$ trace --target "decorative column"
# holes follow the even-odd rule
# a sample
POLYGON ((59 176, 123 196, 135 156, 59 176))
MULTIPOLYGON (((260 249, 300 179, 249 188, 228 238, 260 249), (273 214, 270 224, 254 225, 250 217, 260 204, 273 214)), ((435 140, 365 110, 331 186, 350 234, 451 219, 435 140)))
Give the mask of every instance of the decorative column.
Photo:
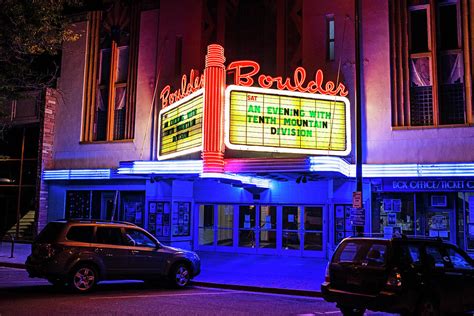
POLYGON ((205 63, 204 78, 204 118, 203 131, 204 135, 202 156, 203 162, 203 173, 224 173, 224 143, 223 139, 224 135, 224 102, 225 80, 225 68, 224 64, 225 60, 223 47, 217 44, 213 44, 208 46, 205 63))

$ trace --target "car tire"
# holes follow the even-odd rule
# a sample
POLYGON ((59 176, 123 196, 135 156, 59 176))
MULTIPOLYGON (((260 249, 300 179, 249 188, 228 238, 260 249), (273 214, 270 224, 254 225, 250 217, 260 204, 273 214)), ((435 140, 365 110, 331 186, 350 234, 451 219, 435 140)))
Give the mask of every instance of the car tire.
POLYGON ((365 308, 358 308, 346 306, 342 306, 340 307, 341 313, 345 316, 360 316, 364 315, 365 311, 365 308))
POLYGON ((97 270, 93 265, 89 264, 78 264, 71 270, 69 284, 74 292, 83 293, 88 293, 94 289, 98 281, 98 274, 97 270))
POLYGON ((423 297, 418 303, 416 309, 416 315, 423 316, 438 316, 440 315, 439 306, 433 298, 427 297, 423 297))
POLYGON ((184 263, 176 263, 171 269, 169 276, 169 281, 170 285, 174 288, 183 288, 187 286, 189 284, 191 276, 191 272, 188 266, 184 263))

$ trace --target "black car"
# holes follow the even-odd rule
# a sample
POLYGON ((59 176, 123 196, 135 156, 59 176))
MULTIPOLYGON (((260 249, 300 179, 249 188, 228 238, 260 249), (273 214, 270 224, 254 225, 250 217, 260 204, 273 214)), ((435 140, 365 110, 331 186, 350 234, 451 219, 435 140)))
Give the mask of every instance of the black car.
POLYGON ((48 223, 38 236, 32 245, 32 252, 26 262, 26 267, 30 277, 44 278, 56 285, 67 285, 78 292, 88 292, 101 280, 120 279, 159 280, 165 279, 175 287, 181 288, 186 286, 192 278, 200 273, 200 259, 196 253, 163 245, 145 230, 133 224, 124 222, 111 222, 88 220, 61 220, 48 223))
POLYGON ((438 239, 402 237, 390 239, 354 237, 344 239, 337 247, 326 269, 325 281, 321 287, 323 297, 326 301, 335 302, 344 315, 362 315, 366 309, 410 315, 438 315, 444 313, 458 313, 473 310, 474 306, 474 262, 467 254, 456 246, 438 239))

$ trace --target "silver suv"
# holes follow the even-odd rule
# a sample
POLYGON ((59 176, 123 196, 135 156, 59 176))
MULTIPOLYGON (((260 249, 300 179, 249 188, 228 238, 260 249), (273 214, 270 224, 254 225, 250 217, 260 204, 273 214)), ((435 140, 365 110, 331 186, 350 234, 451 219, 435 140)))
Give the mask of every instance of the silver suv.
POLYGON ((123 279, 156 280, 165 279, 173 286, 179 288, 187 286, 192 278, 200 274, 200 259, 196 253, 163 245, 147 231, 133 224, 125 222, 114 222, 87 220, 61 220, 48 223, 38 236, 32 245, 32 252, 25 262, 30 277, 44 278, 54 285, 66 285, 79 292, 89 292, 100 280, 123 279))

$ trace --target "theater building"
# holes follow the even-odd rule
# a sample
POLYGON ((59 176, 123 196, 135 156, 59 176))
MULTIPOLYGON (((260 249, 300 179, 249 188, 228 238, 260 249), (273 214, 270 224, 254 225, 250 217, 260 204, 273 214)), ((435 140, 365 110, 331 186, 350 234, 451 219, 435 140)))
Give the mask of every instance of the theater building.
POLYGON ((362 111, 363 186, 360 209, 353 210, 355 183, 355 62, 354 3, 350 1, 181 1, 107 1, 74 18, 73 27, 81 39, 64 44, 61 77, 55 101, 45 109, 54 115, 51 161, 44 165, 38 227, 56 218, 85 218, 127 220, 145 228, 166 244, 198 250, 296 256, 327 257, 341 239, 354 233, 354 225, 362 226, 365 233, 391 236, 394 232, 446 238, 469 250, 474 246, 474 136, 472 108, 472 4, 468 1, 408 1, 403 5, 395 1, 361 1, 362 111))

